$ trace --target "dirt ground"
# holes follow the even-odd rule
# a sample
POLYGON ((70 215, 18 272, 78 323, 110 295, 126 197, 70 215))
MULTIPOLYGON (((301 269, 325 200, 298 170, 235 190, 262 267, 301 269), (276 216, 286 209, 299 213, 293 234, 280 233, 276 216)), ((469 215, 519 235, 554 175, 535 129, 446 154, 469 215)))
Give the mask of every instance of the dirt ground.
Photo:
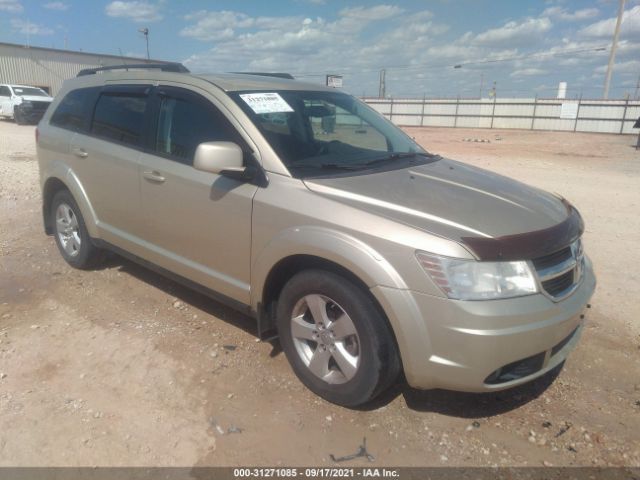
POLYGON ((586 222, 585 246, 597 269, 599 284, 580 345, 560 372, 511 391, 482 396, 440 391, 419 392, 400 384, 374 405, 358 410, 341 409, 314 396, 296 379, 281 352, 268 343, 256 342, 254 322, 204 297, 116 256, 96 271, 75 271, 68 267, 57 252, 53 239, 43 234, 33 128, 0 121, 0 466, 15 465, 148 465, 333 465, 330 456, 354 453, 365 436, 374 464, 358 458, 346 466, 640 465, 640 217, 640 153, 633 149, 635 138, 628 136, 518 131, 446 129, 406 129, 427 149, 563 194, 581 210, 586 222))

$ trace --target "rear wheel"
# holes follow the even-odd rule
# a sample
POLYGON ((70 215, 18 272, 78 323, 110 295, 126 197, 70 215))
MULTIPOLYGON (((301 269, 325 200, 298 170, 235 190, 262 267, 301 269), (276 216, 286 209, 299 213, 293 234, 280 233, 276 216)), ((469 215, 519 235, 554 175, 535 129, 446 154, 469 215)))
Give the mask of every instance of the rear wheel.
POLYGON ((54 227, 54 234, 57 246, 65 261, 74 268, 85 269, 96 265, 102 257, 100 250, 92 244, 81 213, 70 192, 63 190, 55 194, 51 206, 51 223, 54 227))
POLYGON ((393 334, 384 317, 364 291, 348 280, 331 272, 319 270, 309 270, 297 274, 289 280, 283 289, 278 301, 277 320, 281 344, 294 371, 300 379, 310 390, 329 401, 344 406, 356 406, 368 402, 387 388, 396 380, 400 370, 400 361, 393 334))

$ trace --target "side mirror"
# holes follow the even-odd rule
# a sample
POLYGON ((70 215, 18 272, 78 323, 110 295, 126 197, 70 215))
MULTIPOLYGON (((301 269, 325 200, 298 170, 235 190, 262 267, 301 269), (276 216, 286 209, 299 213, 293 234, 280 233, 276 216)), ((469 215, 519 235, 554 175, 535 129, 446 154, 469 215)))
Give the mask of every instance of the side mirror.
POLYGON ((247 169, 243 165, 243 153, 240 147, 232 142, 221 142, 209 142, 201 143, 197 148, 195 153, 193 165, 195 169, 211 173, 223 175, 241 180, 245 179, 247 169))

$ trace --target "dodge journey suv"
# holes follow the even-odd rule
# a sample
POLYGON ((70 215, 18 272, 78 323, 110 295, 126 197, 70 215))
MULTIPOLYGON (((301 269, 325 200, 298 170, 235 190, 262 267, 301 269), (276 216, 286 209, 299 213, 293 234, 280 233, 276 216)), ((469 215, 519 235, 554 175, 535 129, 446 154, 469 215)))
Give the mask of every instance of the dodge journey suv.
POLYGON ((294 80, 284 74, 192 75, 180 64, 93 68, 66 82, 37 128, 37 140, 45 231, 54 237, 62 256, 73 268, 91 268, 105 249, 113 250, 233 306, 255 318, 261 337, 276 333, 294 372, 310 390, 332 402, 347 406, 362 405, 386 389, 403 373, 410 386, 479 392, 503 389, 525 383, 560 365, 575 346, 582 330, 582 313, 595 289, 595 277, 580 240, 585 226, 578 211, 563 198, 486 171, 429 153, 369 106, 340 91, 294 80))

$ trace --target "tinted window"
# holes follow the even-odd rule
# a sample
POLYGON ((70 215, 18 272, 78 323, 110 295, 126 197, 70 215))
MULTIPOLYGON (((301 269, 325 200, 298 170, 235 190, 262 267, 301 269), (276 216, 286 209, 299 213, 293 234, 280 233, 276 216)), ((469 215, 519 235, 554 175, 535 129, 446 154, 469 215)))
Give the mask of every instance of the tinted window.
POLYGON ((190 95, 185 98, 165 96, 160 97, 160 107, 155 145, 155 151, 185 164, 192 164, 196 148, 201 143, 209 141, 229 141, 234 142, 242 147, 243 143, 238 133, 224 116, 211 104, 203 98, 201 99, 190 95))
POLYGON ((86 121, 89 113, 93 107, 95 96, 99 88, 84 88, 69 92, 59 104, 51 118, 50 123, 59 127, 77 131, 86 130, 86 121))
POLYGON ((97 135, 123 144, 135 146, 140 145, 144 122, 144 115, 148 97, 139 95, 123 93, 103 93, 97 101, 92 124, 91 132, 97 135))
POLYGON ((11 95, 11 93, 8 87, 6 86, 0 86, 0 96, 5 96, 10 97, 11 95))

